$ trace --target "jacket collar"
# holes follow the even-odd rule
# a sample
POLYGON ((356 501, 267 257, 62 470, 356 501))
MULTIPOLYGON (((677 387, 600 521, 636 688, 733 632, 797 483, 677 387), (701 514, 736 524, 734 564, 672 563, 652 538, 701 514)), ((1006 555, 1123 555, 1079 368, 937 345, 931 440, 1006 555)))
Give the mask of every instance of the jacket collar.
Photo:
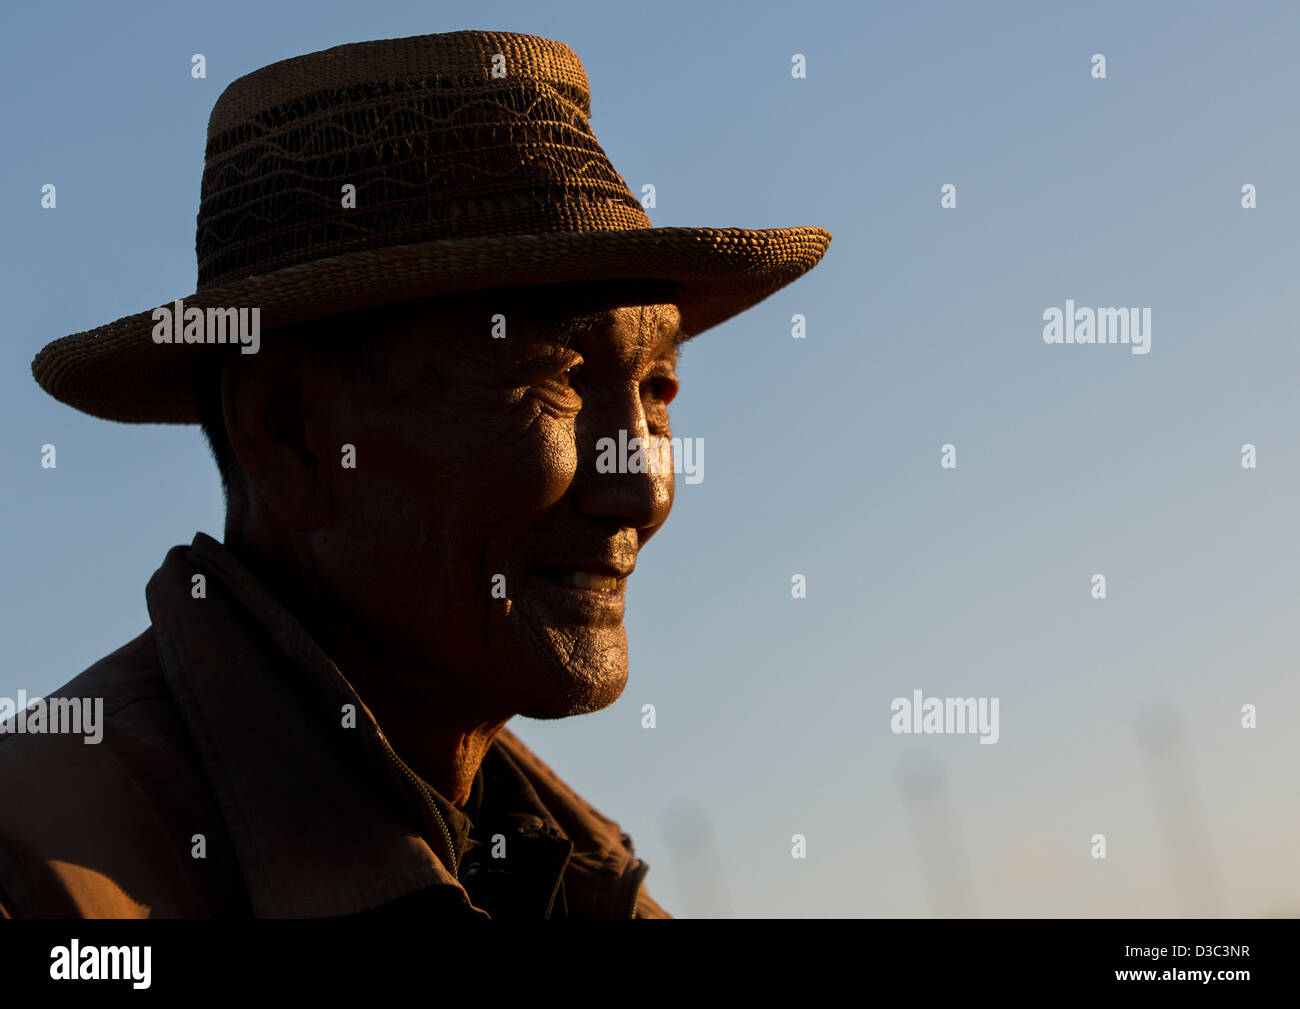
MULTIPOLYGON (((440 887, 469 914, 483 915, 454 874, 466 826, 464 816, 396 759, 370 709, 297 620, 221 544, 199 532, 190 547, 173 548, 145 591, 165 678, 185 719, 241 864, 254 913, 260 917, 326 917, 367 911, 428 887, 440 887)), ((624 913, 645 871, 619 827, 586 804, 507 730, 502 730, 484 762, 490 804, 494 796, 516 804, 524 821, 536 816, 545 835, 564 840, 571 855, 563 872, 571 911, 596 915, 624 913)))

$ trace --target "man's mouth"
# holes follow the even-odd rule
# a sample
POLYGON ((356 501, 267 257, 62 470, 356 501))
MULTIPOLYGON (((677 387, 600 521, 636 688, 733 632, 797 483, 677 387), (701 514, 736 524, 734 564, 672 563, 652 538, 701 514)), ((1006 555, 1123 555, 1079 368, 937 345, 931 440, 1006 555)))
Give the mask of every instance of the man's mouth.
POLYGON ((565 567, 545 567, 534 570, 536 575, 564 588, 569 589, 607 593, 621 593, 626 579, 617 575, 597 570, 565 567))
POLYGON ((634 556, 622 561, 608 555, 593 553, 584 556, 548 557, 548 562, 530 567, 528 583, 520 593, 519 602, 546 626, 599 625, 610 626, 621 625, 625 605, 627 582, 635 566, 634 556))

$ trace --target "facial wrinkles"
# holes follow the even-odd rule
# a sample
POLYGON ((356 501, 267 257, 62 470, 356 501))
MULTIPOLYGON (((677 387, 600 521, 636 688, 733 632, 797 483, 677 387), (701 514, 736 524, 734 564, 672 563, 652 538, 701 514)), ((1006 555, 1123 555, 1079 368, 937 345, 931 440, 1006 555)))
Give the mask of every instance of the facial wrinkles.
MULTIPOLYGON (((491 337, 485 332, 481 339, 448 339, 440 348, 439 359, 426 370, 437 376, 437 406, 431 404, 441 424, 458 424, 466 436, 448 443, 446 478, 457 480, 459 467, 473 465, 478 458, 503 453, 525 470, 540 469, 569 485, 577 467, 574 422, 582 408, 565 409, 545 396, 529 394, 552 366, 557 374, 570 351, 549 349, 535 332, 525 333, 514 342, 523 348, 505 358, 490 346, 491 337), (537 361, 553 362, 545 368, 533 368, 537 361)), ((583 371, 614 394, 636 396, 635 425, 651 424, 640 401, 639 385, 652 365, 649 357, 663 345, 658 337, 665 324, 673 322, 671 306, 639 306, 616 315, 607 312, 607 322, 579 342, 587 343, 583 371), (601 330, 621 324, 635 333, 635 338, 611 339, 601 330)), ((671 348, 663 355, 670 371, 676 355, 671 348)), ((604 395, 603 390, 587 389, 587 397, 604 395)))
POLYGON ((676 346, 661 339, 661 335, 667 333, 676 318, 672 306, 639 306, 635 326, 636 338, 618 344, 617 366, 620 379, 618 411, 620 415, 627 418, 632 428, 628 436, 652 437, 669 435, 667 404, 645 401, 642 385, 658 376, 676 376, 676 346), (624 412, 628 405, 623 396, 631 397, 631 413, 624 412))
MULTIPOLYGON (((624 418, 634 417, 633 423, 638 429, 646 424, 639 388, 655 352, 664 350, 659 340, 664 324, 672 322, 672 307, 638 306, 615 313, 608 313, 602 324, 574 341, 574 347, 583 353, 584 362, 576 382, 584 399, 583 409, 592 410, 600 399, 617 403, 617 414, 624 418), (584 381, 602 389, 584 388, 584 381)), ((624 647, 606 634, 595 635, 565 625, 533 627, 530 622, 525 628, 540 649, 555 656, 570 673, 588 682, 595 682, 608 677, 621 661, 624 647)), ((571 445, 576 454, 577 429, 571 428, 571 445)), ((595 414, 586 421, 592 427, 602 426, 595 414)), ((627 528, 619 533, 637 538, 637 533, 627 528)), ((665 355, 672 364, 672 350, 668 349, 665 355)))
POLYGON ((638 306, 635 330, 636 338, 621 345, 620 363, 631 373, 638 375, 650 365, 652 356, 659 345, 659 333, 673 321, 673 307, 665 305, 638 306))
MULTIPOLYGON (((512 347, 460 340, 450 341, 435 368, 445 379, 439 383, 445 392, 455 388, 460 395, 443 400, 455 403, 455 423, 472 423, 478 436, 464 442, 456 460, 465 467, 463 483, 472 487, 471 470, 489 460, 503 486, 474 502, 464 501, 464 519, 472 529, 486 517, 493 532, 484 540, 474 545, 462 541, 460 520, 440 525, 439 545, 445 566, 444 592, 454 599, 467 595, 455 586, 478 584, 498 573, 506 576, 506 597, 511 595, 515 573, 510 571, 509 546, 536 515, 560 499, 571 483, 577 465, 571 423, 578 409, 564 411, 538 396, 529 396, 530 384, 541 379, 548 367, 558 373, 561 360, 575 355, 548 347, 516 328, 512 347), (521 474, 535 474, 522 493, 517 483, 521 474)), ((465 627, 473 624, 470 609, 501 604, 487 592, 468 595, 476 603, 453 617, 465 627)), ((578 635, 569 635, 553 644, 571 671, 580 642, 578 635)), ((489 611, 482 620, 481 646, 490 653, 492 643, 503 640, 493 632, 493 614, 489 611)), ((442 416, 452 421, 451 411, 442 416)))

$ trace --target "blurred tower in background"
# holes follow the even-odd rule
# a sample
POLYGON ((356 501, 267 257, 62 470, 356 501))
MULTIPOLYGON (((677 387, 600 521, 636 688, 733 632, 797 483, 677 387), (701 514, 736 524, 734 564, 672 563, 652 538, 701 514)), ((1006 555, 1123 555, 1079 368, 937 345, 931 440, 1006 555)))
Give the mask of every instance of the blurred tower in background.
POLYGON ((1180 915, 1190 917, 1217 917, 1227 914, 1220 869, 1200 810, 1191 758, 1179 713, 1170 701, 1158 701, 1139 712, 1136 722, 1136 734, 1153 794, 1153 804, 1159 820, 1167 859, 1180 915))
POLYGON ((905 756, 898 767, 898 786, 903 798, 932 914, 937 917, 972 917, 980 914, 968 858, 955 808, 949 795, 946 774, 940 760, 926 753, 920 752, 905 756))
POLYGON ((669 852, 672 871, 678 882, 681 918, 732 918, 733 914, 722 863, 714 837, 712 823, 706 808, 698 800, 678 799, 671 803, 665 813, 664 836, 669 852))

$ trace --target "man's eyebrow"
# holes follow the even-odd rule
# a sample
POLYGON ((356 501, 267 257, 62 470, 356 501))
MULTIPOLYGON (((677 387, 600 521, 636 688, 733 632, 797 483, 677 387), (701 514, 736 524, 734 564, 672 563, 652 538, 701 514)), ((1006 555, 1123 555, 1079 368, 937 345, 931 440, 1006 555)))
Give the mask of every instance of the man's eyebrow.
POLYGON ((547 340, 558 347, 567 348, 575 340, 601 325, 611 323, 615 314, 609 310, 605 310, 566 316, 550 322, 547 326, 547 340))

